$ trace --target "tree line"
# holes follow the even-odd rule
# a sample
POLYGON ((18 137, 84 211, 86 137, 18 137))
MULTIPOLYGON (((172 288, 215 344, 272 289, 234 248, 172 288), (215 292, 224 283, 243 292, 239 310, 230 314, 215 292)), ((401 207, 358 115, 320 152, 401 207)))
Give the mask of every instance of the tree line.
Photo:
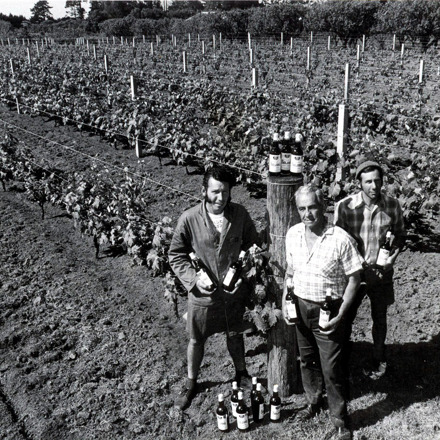
POLYGON ((215 1, 203 3, 199 1, 176 1, 164 8, 159 0, 127 2, 107 2, 95 1, 91 3, 90 10, 86 18, 80 1, 70 0, 65 3, 71 17, 58 20, 51 20, 49 7, 46 0, 39 0, 33 8, 33 19, 25 29, 17 18, 0 14, 0 33, 14 33, 22 35, 43 34, 53 36, 73 37, 96 34, 104 36, 122 36, 178 34, 192 33, 209 35, 222 33, 224 37, 236 38, 244 35, 248 32, 262 36, 270 36, 282 32, 287 36, 296 36, 304 32, 316 31, 329 33, 337 37, 346 44, 356 40, 360 37, 393 32, 402 42, 408 39, 420 42, 425 49, 437 43, 440 37, 440 2, 432 0, 331 0, 324 2, 309 3, 304 1, 295 1, 279 4, 267 4, 256 1, 215 1), (40 16, 35 18, 36 6, 40 16))

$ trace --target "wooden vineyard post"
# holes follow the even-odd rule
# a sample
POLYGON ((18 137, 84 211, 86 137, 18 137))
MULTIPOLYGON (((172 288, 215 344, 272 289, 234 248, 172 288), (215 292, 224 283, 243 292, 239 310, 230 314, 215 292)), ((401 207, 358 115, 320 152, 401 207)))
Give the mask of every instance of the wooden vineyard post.
POLYGON ((12 58, 10 60, 10 67, 12 76, 15 76, 15 73, 14 62, 12 58))
MULTIPOLYGON (((268 294, 275 302, 277 307, 281 308, 282 297, 286 264, 285 237, 289 228, 300 221, 296 206, 294 195, 296 191, 303 183, 303 177, 290 177, 269 176, 267 183, 268 238, 270 257, 269 263, 272 276, 269 279, 268 294)), ((299 372, 297 366, 297 351, 296 334, 293 326, 287 326, 282 318, 277 323, 269 332, 267 341, 268 355, 268 390, 272 390, 274 384, 279 384, 280 396, 285 397, 299 391, 299 372)))
POLYGON ((396 36, 394 33, 393 38, 392 48, 393 54, 393 56, 394 58, 394 54, 396 45, 396 36))
POLYGON ((310 43, 313 44, 313 31, 311 31, 310 36, 310 43))
POLYGON ((192 34, 188 33, 188 48, 192 47, 191 46, 191 35, 192 34))
POLYGON ((280 45, 283 46, 284 44, 284 36, 283 32, 281 32, 280 41, 280 45))
POLYGON ((328 39, 327 50, 330 51, 331 49, 331 37, 329 34, 328 39))
POLYGON ((137 82, 136 78, 132 75, 130 76, 131 94, 132 100, 136 100, 135 99, 137 95, 137 82))
POLYGON ((253 53, 253 49, 250 49, 249 52, 250 65, 252 66, 254 61, 253 53))
POLYGON ((183 72, 186 73, 187 73, 187 58, 186 51, 184 51, 182 52, 183 64, 183 72))
POLYGON ((420 60, 419 77, 419 84, 423 82, 424 78, 424 60, 422 59, 420 60))
POLYGON ((202 54, 205 55, 205 42, 204 41, 200 42, 202 43, 202 54))
POLYGON ((135 153, 137 158, 142 158, 143 156, 143 149, 138 137, 136 137, 135 144, 135 153))
POLYGON ((222 51, 222 33, 220 33, 219 36, 219 51, 222 51))
POLYGON ((113 37, 113 45, 115 45, 115 38, 113 35, 112 39, 113 37))
POLYGON ((401 68, 403 68, 404 60, 404 54, 405 46, 406 45, 402 44, 401 49, 401 68))
POLYGON ((38 41, 34 42, 36 43, 36 46, 37 56, 40 57, 40 53, 39 48, 38 41))
POLYGON ((248 31, 248 47, 250 51, 252 49, 251 36, 251 35, 248 31))
POLYGON ((293 37, 291 37, 290 42, 290 52, 292 56, 293 53, 293 37))
POLYGON ((27 52, 28 64, 31 65, 32 65, 32 63, 30 51, 29 47, 27 47, 27 52))
POLYGON ((97 60, 97 56, 96 45, 93 45, 93 54, 94 60, 97 60))
POLYGON ((252 88, 257 88, 258 86, 258 70, 256 68, 252 68, 252 88))
POLYGON ((344 92, 344 101, 347 102, 348 102, 349 96, 350 76, 350 65, 348 62, 345 67, 345 73, 344 92))
POLYGON ((104 67, 106 74, 108 74, 109 66, 108 57, 106 53, 104 56, 104 67))
POLYGON ((150 51, 151 56, 155 55, 154 54, 154 46, 153 42, 151 42, 150 51))
POLYGON ((307 48, 307 56, 306 69, 307 87, 309 87, 310 81, 310 76, 311 56, 311 49, 309 45, 307 48))
POLYGON ((145 44, 146 40, 145 35, 143 35, 143 44, 145 44))
MULTIPOLYGON (((348 111, 345 104, 340 104, 339 107, 338 128, 337 139, 337 152, 340 159, 344 157, 347 150, 348 124, 348 111)), ((347 167, 343 167, 338 163, 336 174, 336 181, 345 180, 347 176, 347 167)))
POLYGON ((366 52, 365 51, 365 43, 366 39, 365 35, 363 35, 362 42, 362 53, 366 52))
POLYGON ((213 37, 213 49, 214 55, 215 57, 216 45, 216 38, 214 34, 213 37))
POLYGON ((360 75, 359 74, 360 68, 360 47, 361 46, 357 45, 357 49, 356 66, 357 67, 356 76, 360 75))
POLYGON ((20 114, 21 114, 20 109, 18 97, 16 97, 16 103, 17 113, 20 114))

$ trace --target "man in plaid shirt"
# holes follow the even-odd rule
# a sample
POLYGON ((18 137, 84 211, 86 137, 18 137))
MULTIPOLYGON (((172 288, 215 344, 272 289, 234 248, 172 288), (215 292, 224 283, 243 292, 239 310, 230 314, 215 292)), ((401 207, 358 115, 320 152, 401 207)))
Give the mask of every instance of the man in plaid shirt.
MULTIPOLYGON (((286 281, 293 276, 294 291, 297 298, 299 321, 296 327, 298 345, 301 361, 301 375, 307 399, 309 404, 298 417, 305 420, 313 417, 322 409, 323 377, 327 393, 328 403, 332 421, 336 430, 334 438, 351 439, 351 432, 347 425, 347 409, 345 396, 342 360, 341 356, 345 333, 343 320, 354 298, 360 282, 360 273, 362 269, 362 260, 356 248, 356 243, 352 237, 339 227, 329 224, 324 214, 325 208, 321 191, 312 185, 307 185, 299 188, 295 195, 296 205, 302 222, 289 229, 286 236, 286 250, 287 268, 286 281), (325 303, 327 289, 331 289, 332 302, 330 307, 333 311, 330 321, 320 330, 318 326, 321 306, 325 303)), ((292 324, 286 317, 286 288, 283 297, 283 312, 286 324, 292 324)))
POLYGON ((347 231, 357 242, 359 251, 365 260, 364 280, 348 315, 347 337, 349 338, 352 324, 363 299, 367 294, 371 301, 372 331, 374 346, 372 370, 364 370, 370 378, 375 379, 382 377, 386 370, 385 344, 387 329, 387 307, 394 302, 393 275, 393 266, 404 242, 405 232, 402 211, 398 200, 388 196, 381 192, 383 181, 383 170, 377 162, 365 161, 359 165, 356 171, 356 177, 359 181, 361 191, 340 201, 335 208, 335 224, 347 231), (391 231, 394 238, 392 251, 384 267, 377 267, 376 262, 380 246, 384 243, 387 231, 391 231))

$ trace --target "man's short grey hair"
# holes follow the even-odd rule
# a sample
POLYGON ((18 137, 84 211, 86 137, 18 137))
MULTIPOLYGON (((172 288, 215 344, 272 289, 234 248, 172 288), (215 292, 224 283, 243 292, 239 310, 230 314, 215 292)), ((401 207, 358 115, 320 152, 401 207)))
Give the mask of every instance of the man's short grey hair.
POLYGON ((302 186, 298 188, 298 189, 295 193, 295 201, 297 204, 298 197, 301 195, 310 194, 314 194, 316 197, 317 202, 321 207, 325 208, 325 203, 323 191, 315 185, 311 183, 302 186))

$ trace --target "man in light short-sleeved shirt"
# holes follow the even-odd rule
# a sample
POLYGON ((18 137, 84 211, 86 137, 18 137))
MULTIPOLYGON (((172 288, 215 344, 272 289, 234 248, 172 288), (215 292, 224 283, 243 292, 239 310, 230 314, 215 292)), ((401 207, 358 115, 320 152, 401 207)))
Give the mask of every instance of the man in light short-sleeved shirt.
MULTIPOLYGON (((347 425, 347 409, 345 397, 342 357, 342 348, 344 341, 344 318, 354 298, 360 282, 360 273, 362 269, 362 260, 356 248, 355 240, 341 228, 329 224, 324 214, 325 209, 321 191, 310 184, 299 188, 295 196, 297 208, 302 222, 289 229, 286 238, 287 279, 293 277, 294 292, 297 298, 299 321, 296 326, 296 330, 301 362, 301 376, 309 405, 298 417, 305 420, 313 417, 322 409, 323 377, 327 392, 328 404, 332 421, 336 429, 335 438, 350 439, 352 434, 347 425), (318 326, 321 307, 326 299, 326 291, 331 288, 331 307, 333 316, 321 332, 318 326)), ((283 298, 283 312, 286 323, 291 324, 286 315, 285 292, 283 298)))

